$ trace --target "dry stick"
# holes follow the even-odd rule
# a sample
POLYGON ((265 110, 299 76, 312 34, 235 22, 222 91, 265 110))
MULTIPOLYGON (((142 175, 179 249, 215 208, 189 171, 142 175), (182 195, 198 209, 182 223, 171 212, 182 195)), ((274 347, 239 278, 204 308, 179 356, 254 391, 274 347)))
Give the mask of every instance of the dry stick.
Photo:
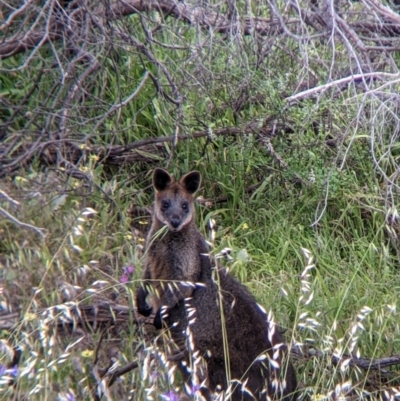
POLYGON ((337 14, 336 13, 334 17, 337 23, 340 27, 347 35, 349 39, 350 43, 352 40, 360 50, 365 57, 366 57, 366 50, 364 44, 353 29, 348 25, 346 21, 337 14))
POLYGON ((8 169, 19 163, 30 159, 39 148, 40 152, 42 147, 41 141, 45 133, 43 129, 38 136, 35 141, 27 152, 22 154, 18 156, 13 160, 9 163, 4 163, 2 167, 5 169, 8 168, 8 169))
POLYGON ((288 163, 284 161, 280 155, 275 151, 270 139, 271 138, 267 138, 260 136, 259 137, 259 138, 261 142, 265 146, 267 150, 271 155, 279 164, 282 168, 286 169, 288 167, 288 163))
POLYGON ((96 385, 93 389, 93 397, 96 401, 100 401, 101 397, 103 396, 105 397, 107 401, 113 401, 113 399, 110 393, 109 392, 109 386, 106 385, 106 383, 101 376, 98 371, 98 369, 96 365, 94 365, 92 370, 92 374, 95 379, 96 383, 96 385), (98 388, 100 390, 100 394, 98 390, 98 388))
MULTIPOLYGON (((336 365, 343 361, 350 360, 349 365, 351 366, 360 368, 364 370, 379 370, 393 366, 400 365, 400 354, 397 354, 387 357, 373 359, 357 357, 354 357, 350 355, 343 355, 341 358, 331 353, 330 357, 333 364, 336 365)), ((327 354, 325 352, 312 348, 308 353, 303 351, 297 346, 293 346, 290 351, 292 355, 296 358, 300 358, 305 356, 311 358, 325 358, 327 354)))
MULTIPOLYGON (((123 152, 130 150, 136 149, 146 145, 161 143, 166 142, 173 142, 176 138, 174 134, 173 136, 167 136, 163 137, 151 138, 146 139, 137 141, 133 143, 121 146, 115 147, 114 146, 114 150, 120 149, 123 152)), ((217 130, 213 130, 213 135, 239 135, 245 133, 245 128, 235 127, 230 127, 228 128, 222 128, 217 130)), ((178 140, 184 140, 204 137, 208 137, 210 134, 208 130, 204 131, 199 131, 189 135, 178 135, 178 140)))
POLYGON ((0 206, 0 214, 3 214, 4 216, 15 224, 21 227, 31 229, 38 233, 42 238, 45 238, 46 234, 45 235, 46 231, 44 228, 39 228, 30 224, 22 222, 15 217, 13 216, 0 206))
POLYGON ((108 386, 110 387, 118 378, 119 377, 126 373, 130 372, 131 371, 139 366, 138 362, 132 362, 113 372, 109 380, 108 386))
POLYGON ((13 204, 17 206, 21 204, 17 201, 13 199, 5 192, 1 190, 0 191, 0 198, 1 200, 1 196, 5 198, 6 198, 6 200, 13 204))
POLYGON ((0 27, 0 31, 6 31, 7 28, 13 23, 14 19, 24 13, 25 9, 29 6, 34 2, 33 0, 29 0, 24 3, 24 4, 20 6, 20 8, 14 10, 8 17, 6 21, 3 21, 0 27))
POLYGON ((319 93, 327 90, 333 87, 348 83, 356 80, 363 79, 373 78, 378 79, 389 78, 396 79, 400 78, 400 74, 394 74, 382 72, 371 72, 373 73, 357 74, 336 80, 323 85, 318 86, 286 98, 285 100, 288 106, 291 106, 299 100, 315 95, 319 93))
POLYGON ((400 24, 400 16, 388 7, 375 0, 363 0, 363 4, 364 3, 370 6, 371 6, 378 12, 386 17, 390 19, 396 24, 400 24))
MULTIPOLYGON (((231 25, 229 20, 221 13, 207 10, 201 7, 192 6, 182 2, 176 2, 173 0, 164 0, 159 3, 154 1, 132 0, 124 0, 126 1, 114 3, 110 10, 102 9, 94 14, 93 18, 103 18, 105 14, 111 19, 116 19, 137 13, 152 10, 171 15, 190 24, 199 25, 206 28, 213 28, 220 33, 228 33, 231 25)), ((41 46, 51 41, 61 39, 61 35, 63 28, 60 23, 51 29, 34 31, 27 35, 16 35, 0 43, 0 59, 5 59, 17 54, 31 49, 36 50, 41 46)), ((248 18, 245 18, 242 23, 242 31, 244 35, 252 35, 255 31, 260 35, 264 36, 270 34, 272 31, 277 34, 282 31, 277 20, 272 21, 267 18, 252 18, 250 22, 248 18)), ((297 22, 297 20, 288 22, 297 22)))

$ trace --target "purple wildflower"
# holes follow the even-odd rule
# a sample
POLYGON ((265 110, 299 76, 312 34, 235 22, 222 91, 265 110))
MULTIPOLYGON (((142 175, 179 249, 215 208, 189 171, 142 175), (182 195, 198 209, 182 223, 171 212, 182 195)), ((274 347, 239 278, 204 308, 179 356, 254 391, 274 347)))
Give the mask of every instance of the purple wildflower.
POLYGON ((66 395, 66 400, 69 401, 75 401, 76 399, 76 398, 73 392, 67 392, 66 395))
POLYGON ((198 390, 199 392, 200 387, 197 383, 196 385, 192 385, 189 390, 189 394, 191 395, 195 395, 198 390))
POLYGON ((0 365, 0 376, 4 376, 7 375, 9 376, 16 377, 18 373, 18 367, 16 364, 15 366, 11 368, 7 368, 5 365, 1 364, 0 365))
POLYGON ((200 386, 199 384, 195 384, 189 385, 190 384, 185 384, 185 390, 188 395, 193 397, 193 395, 194 397, 199 390, 200 388, 200 386))
POLYGON ((168 401, 178 401, 179 399, 179 394, 173 391, 170 391, 162 395, 162 398, 168 401))
POLYGON ((10 369, 8 369, 8 373, 13 377, 16 377, 18 374, 18 366, 16 365, 10 369))
POLYGON ((126 274, 133 274, 135 271, 135 266, 133 265, 129 266, 128 266, 124 268, 125 275, 126 274))
POLYGON ((120 283, 125 284, 129 281, 130 281, 130 277, 135 271, 135 266, 133 265, 129 266, 127 266, 123 268, 123 270, 124 274, 120 277, 120 283))

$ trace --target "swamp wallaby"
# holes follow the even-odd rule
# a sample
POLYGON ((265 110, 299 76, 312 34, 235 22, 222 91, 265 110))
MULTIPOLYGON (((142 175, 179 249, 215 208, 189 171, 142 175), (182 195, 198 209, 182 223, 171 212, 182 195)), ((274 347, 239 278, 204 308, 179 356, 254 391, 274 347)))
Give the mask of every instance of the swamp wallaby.
POLYGON ((164 170, 156 169, 153 175, 153 185, 155 189, 155 200, 151 227, 147 237, 142 287, 137 291, 137 306, 140 314, 148 316, 155 311, 154 325, 158 328, 166 327, 173 341, 184 349, 179 368, 189 385, 201 384, 200 393, 209 401, 217 391, 225 391, 225 398, 233 401, 278 399, 294 401, 297 384, 294 370, 288 358, 288 351, 278 328, 257 303, 250 293, 222 267, 217 267, 208 254, 209 248, 196 226, 194 196, 200 185, 201 179, 200 173, 196 171, 186 174, 177 182, 164 170), (196 366, 205 366, 206 374, 196 376, 196 366), (149 293, 157 294, 150 301, 149 293))

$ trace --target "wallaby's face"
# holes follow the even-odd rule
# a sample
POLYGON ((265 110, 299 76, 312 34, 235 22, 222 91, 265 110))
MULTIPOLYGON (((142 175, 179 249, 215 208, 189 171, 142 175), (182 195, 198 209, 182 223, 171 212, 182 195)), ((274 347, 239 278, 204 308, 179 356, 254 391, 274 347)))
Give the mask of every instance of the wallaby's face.
POLYGON ((194 199, 193 195, 199 188, 201 180, 201 176, 199 172, 195 171, 189 173, 185 175, 177 182, 163 169, 155 169, 153 176, 153 185, 156 191, 155 200, 154 216, 158 221, 167 226, 170 231, 177 232, 181 230, 193 220, 195 213, 194 199))

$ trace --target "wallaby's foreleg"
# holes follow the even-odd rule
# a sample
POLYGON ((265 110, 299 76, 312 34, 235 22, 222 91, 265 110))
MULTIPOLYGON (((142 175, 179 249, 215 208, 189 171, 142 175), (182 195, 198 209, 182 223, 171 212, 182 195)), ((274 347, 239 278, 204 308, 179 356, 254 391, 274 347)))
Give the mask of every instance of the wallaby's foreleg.
POLYGON ((136 300, 138 311, 141 315, 148 317, 155 311, 154 325, 157 329, 161 329, 163 317, 164 318, 168 316, 168 311, 184 300, 184 299, 192 296, 195 285, 194 283, 181 283, 173 282, 168 284, 158 302, 160 306, 157 310, 154 310, 154 305, 149 305, 148 301, 148 297, 150 293, 145 284, 138 288, 136 296, 136 300))
POLYGON ((178 303, 182 302, 187 298, 192 297, 193 291, 195 287, 195 283, 188 283, 169 283, 167 288, 163 294, 160 300, 160 307, 157 311, 154 320, 154 324, 157 329, 162 328, 162 320, 168 316, 169 310, 175 307, 178 303))
POLYGON ((148 317, 152 313, 153 307, 148 304, 146 300, 146 299, 149 294, 149 293, 146 288, 145 289, 142 285, 138 290, 136 296, 136 300, 138 311, 141 315, 148 317))

